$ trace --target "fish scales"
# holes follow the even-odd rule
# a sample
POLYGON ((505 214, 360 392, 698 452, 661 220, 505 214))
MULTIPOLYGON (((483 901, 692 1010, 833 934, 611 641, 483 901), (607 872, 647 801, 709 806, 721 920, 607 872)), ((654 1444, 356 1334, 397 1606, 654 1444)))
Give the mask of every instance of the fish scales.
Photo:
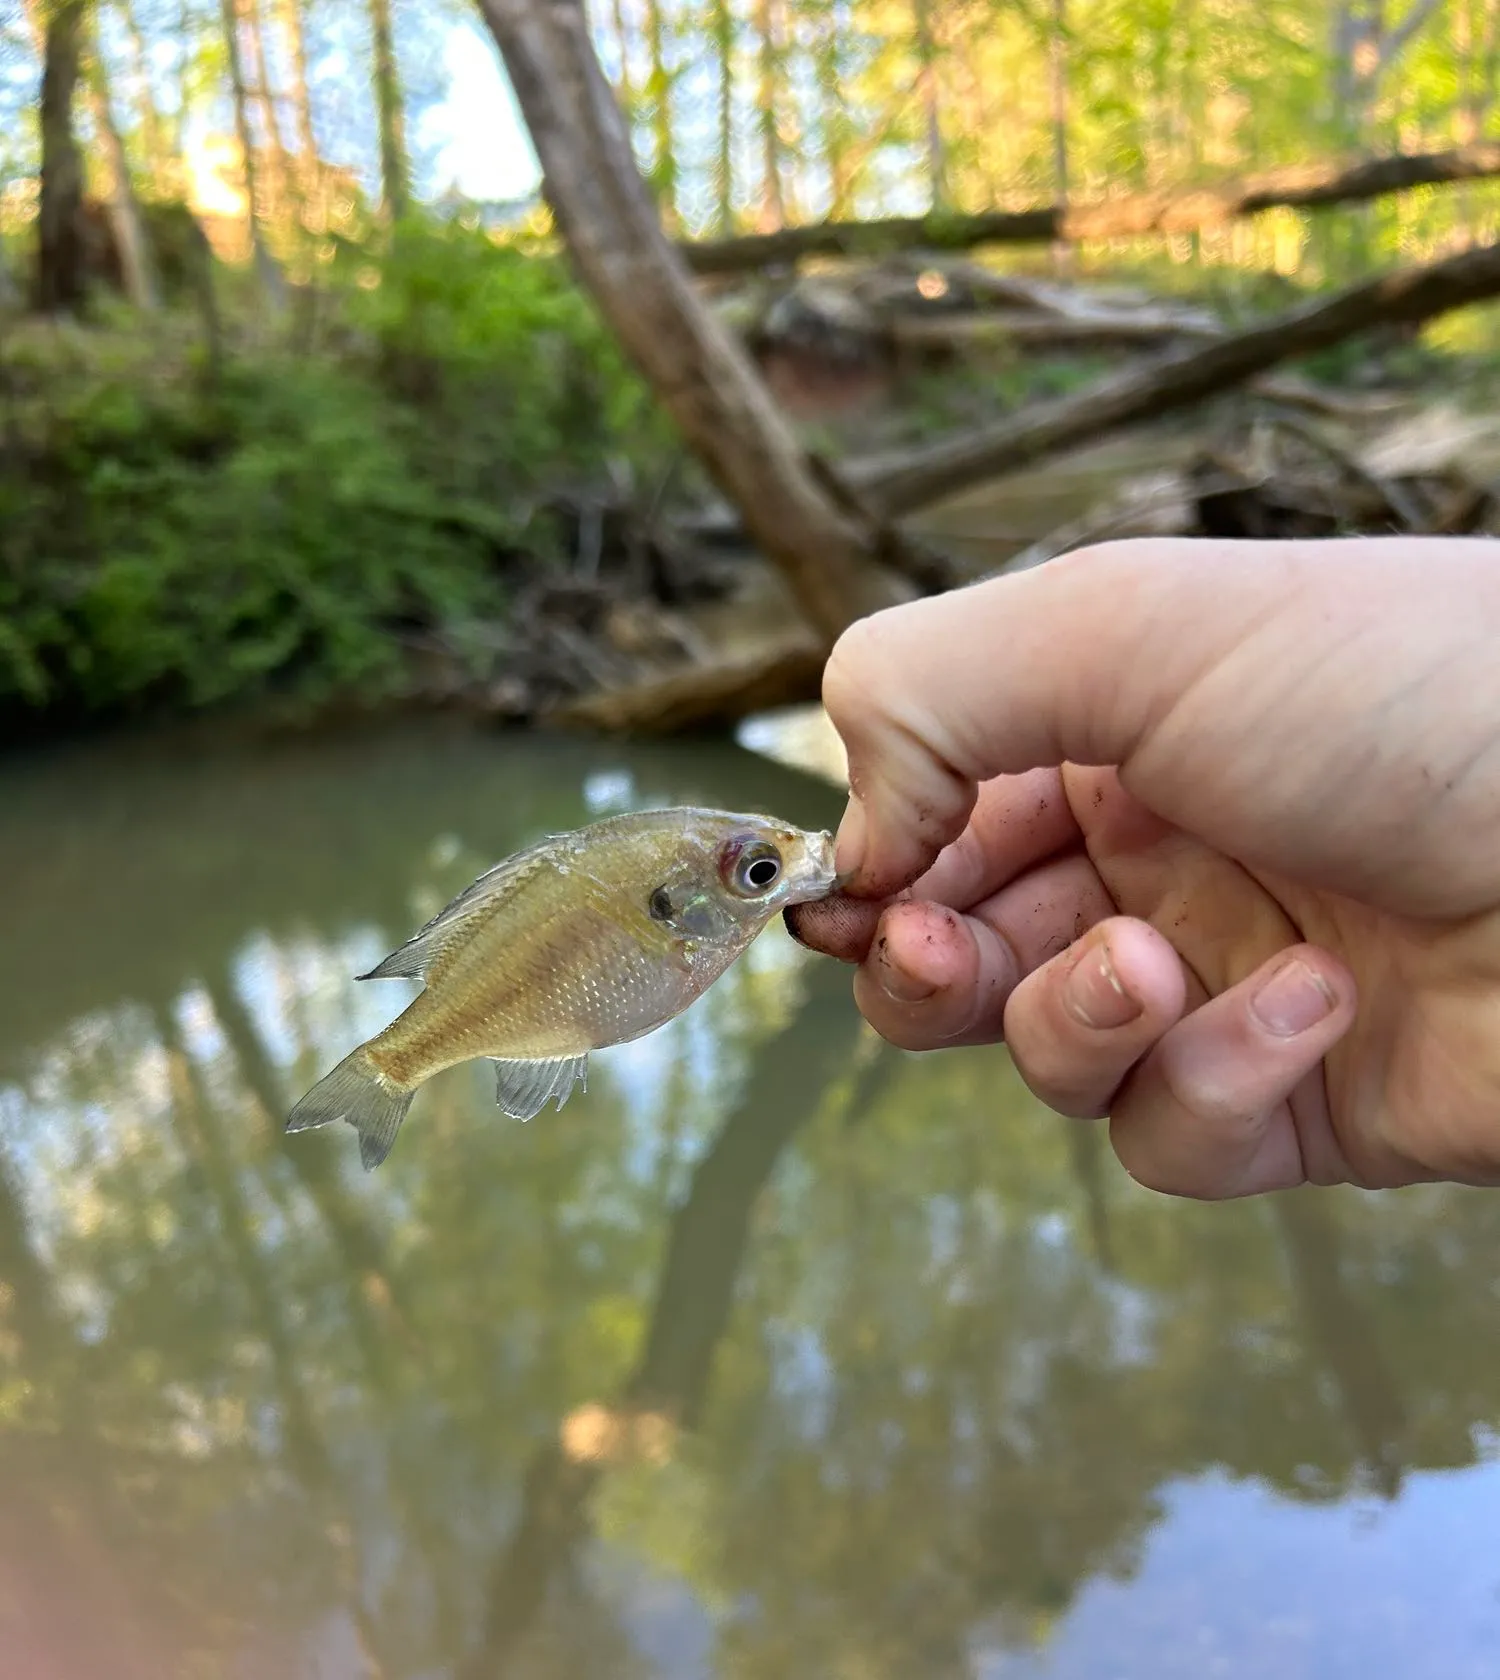
POLYGON ((569 835, 553 837, 495 866, 364 978, 420 977, 424 988, 396 1020, 340 1063, 292 1110, 287 1129, 298 1130, 343 1118, 357 1130, 366 1167, 385 1159, 416 1088, 442 1069, 479 1057, 493 1058, 497 1068, 497 1101, 509 1113, 528 1119, 550 1100, 561 1108, 593 1050, 639 1038, 682 1012, 720 976, 780 909, 827 895, 834 882, 831 836, 799 830, 774 819, 690 807, 612 817, 569 835))
POLYGON ((449 986, 427 989, 380 1037, 371 1057, 398 1081, 417 1082, 459 1062, 486 1055, 547 1058, 581 1053, 634 1036, 637 1023, 647 1027, 670 1015, 679 986, 680 963, 670 941, 644 916, 639 934, 584 906, 571 914, 565 938, 546 922, 507 953, 490 950, 491 940, 478 940, 448 969, 449 986), (655 952, 640 949, 648 939, 655 952))

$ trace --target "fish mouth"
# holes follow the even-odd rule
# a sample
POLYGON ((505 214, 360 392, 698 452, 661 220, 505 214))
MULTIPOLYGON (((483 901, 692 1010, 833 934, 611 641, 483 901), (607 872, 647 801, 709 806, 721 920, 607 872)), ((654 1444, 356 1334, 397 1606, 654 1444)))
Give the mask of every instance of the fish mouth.
POLYGON ((837 883, 834 836, 828 830, 805 835, 806 855, 802 866, 797 872, 798 878, 783 901, 784 905, 812 902, 826 897, 835 890, 837 883))

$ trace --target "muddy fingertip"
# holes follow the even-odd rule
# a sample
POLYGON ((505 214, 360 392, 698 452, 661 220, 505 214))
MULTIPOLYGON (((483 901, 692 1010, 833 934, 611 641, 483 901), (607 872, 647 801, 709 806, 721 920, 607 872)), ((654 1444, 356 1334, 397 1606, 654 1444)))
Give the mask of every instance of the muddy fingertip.
POLYGON ((784 923, 793 940, 806 948, 851 964, 861 964, 867 956, 884 907, 878 902, 853 898, 843 893, 835 893, 824 899, 792 906, 783 912, 784 923))

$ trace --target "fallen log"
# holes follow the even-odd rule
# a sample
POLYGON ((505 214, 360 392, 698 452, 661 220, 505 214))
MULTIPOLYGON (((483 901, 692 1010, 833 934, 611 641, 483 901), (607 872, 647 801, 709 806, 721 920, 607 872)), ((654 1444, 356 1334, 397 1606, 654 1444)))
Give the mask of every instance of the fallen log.
MULTIPOLYGON (((1248 395, 1344 420, 1372 417, 1400 409, 1404 398, 1390 391, 1345 392, 1314 385, 1296 376, 1269 374, 1250 379, 1243 388, 1248 395)), ((676 531, 687 541, 733 552, 734 544, 744 542, 743 530, 735 510, 721 502, 714 502, 677 516, 676 531)), ((929 583, 907 569, 906 574, 926 592, 950 585, 929 583)), ((873 469, 868 461, 854 468, 861 476, 873 469)), ((907 458, 904 454, 885 457, 893 461, 907 458)))
POLYGON ((1169 338, 1218 339, 1223 332, 1168 311, 1142 311, 1135 314, 1076 316, 1000 310, 982 313, 938 314, 893 320, 886 329, 888 337, 899 349, 958 349, 1010 344, 1051 348, 1117 344, 1158 344, 1169 338))
POLYGON ((796 628, 761 647, 714 663, 691 663, 619 688, 602 689, 555 706, 542 714, 542 722, 558 726, 631 734, 667 734, 719 727, 736 722, 750 713, 817 699, 827 650, 803 629, 796 628))
POLYGON ((1089 204, 1051 205, 1018 212, 992 211, 967 216, 946 212, 862 222, 831 222, 709 241, 685 242, 678 246, 690 270, 701 276, 792 266, 807 258, 868 258, 912 247, 948 252, 998 244, 1046 244, 1201 231, 1273 208, 1307 209, 1363 202, 1416 187, 1500 176, 1500 144, 1478 143, 1444 152, 1387 156, 1351 163, 1336 161, 1291 166, 1201 187, 1123 196, 1089 204))
POLYGON ((1069 396, 1029 406, 999 423, 907 452, 839 464, 840 477, 877 518, 895 519, 1053 454, 1224 392, 1280 363, 1334 346, 1380 324, 1421 323, 1451 310, 1500 295, 1500 243, 1477 248, 1425 266, 1394 272, 1270 319, 1238 335, 1164 355, 1122 371, 1069 396))

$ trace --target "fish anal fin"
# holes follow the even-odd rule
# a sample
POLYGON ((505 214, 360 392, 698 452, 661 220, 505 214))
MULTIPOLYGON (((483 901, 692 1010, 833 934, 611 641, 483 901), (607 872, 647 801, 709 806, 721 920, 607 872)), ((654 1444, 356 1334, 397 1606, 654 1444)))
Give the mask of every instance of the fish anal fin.
POLYGON ((469 930, 470 925, 520 886, 557 842, 549 838, 494 866, 443 908, 408 941, 390 954, 371 970, 355 978, 364 980, 398 977, 424 979, 443 952, 469 930))
POLYGON ((560 1110, 568 1099, 575 1082, 587 1086, 587 1053, 578 1056, 539 1060, 495 1059, 496 1077, 496 1101, 502 1111, 514 1118, 528 1120, 540 1112, 549 1100, 555 1099, 555 1107, 560 1110))

